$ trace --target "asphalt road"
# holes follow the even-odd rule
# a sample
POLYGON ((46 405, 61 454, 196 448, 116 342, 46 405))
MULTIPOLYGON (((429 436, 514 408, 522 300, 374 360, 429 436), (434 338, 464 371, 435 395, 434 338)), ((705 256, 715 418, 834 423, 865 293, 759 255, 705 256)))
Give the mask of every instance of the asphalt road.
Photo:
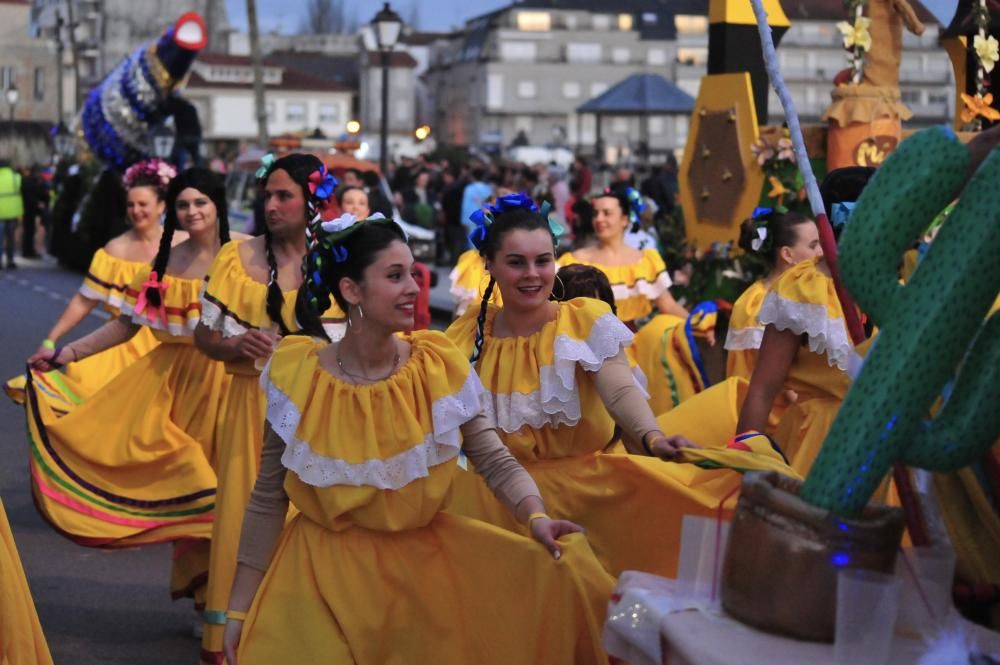
MULTIPOLYGON (((56 664, 92 665, 142 664, 147 665, 196 665, 200 642, 191 635, 195 616, 191 600, 171 601, 169 594, 169 545, 110 551, 81 547, 59 535, 40 518, 32 503, 28 472, 28 453, 23 409, 0 395, 0 492, 48 643, 56 664)), ((0 381, 22 373, 26 359, 36 348, 81 282, 82 276, 60 269, 51 261, 20 261, 16 271, 0 271, 0 381)), ((107 318, 93 314, 66 338, 72 340, 99 326, 107 318)), ((442 282, 434 294, 435 305, 450 307, 446 270, 439 269, 442 282)), ((443 328, 451 318, 444 311, 435 312, 433 328, 443 328)))

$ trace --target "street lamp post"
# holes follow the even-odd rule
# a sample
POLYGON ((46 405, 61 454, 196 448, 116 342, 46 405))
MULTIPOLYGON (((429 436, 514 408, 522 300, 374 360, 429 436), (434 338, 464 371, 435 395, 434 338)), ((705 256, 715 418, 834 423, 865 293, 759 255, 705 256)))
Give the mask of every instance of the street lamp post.
POLYGON ((12 81, 5 92, 5 98, 9 108, 9 121, 13 127, 15 108, 19 98, 19 92, 12 81))
POLYGON ((383 8, 377 13, 372 22, 372 26, 381 59, 382 74, 381 93, 380 140, 380 169, 383 174, 387 172, 388 158, 388 98, 389 76, 389 58, 401 32, 402 20, 391 8, 389 2, 385 2, 383 8))
POLYGON ((53 134, 53 146, 57 157, 61 159, 72 156, 75 145, 75 140, 63 121, 59 121, 53 134))

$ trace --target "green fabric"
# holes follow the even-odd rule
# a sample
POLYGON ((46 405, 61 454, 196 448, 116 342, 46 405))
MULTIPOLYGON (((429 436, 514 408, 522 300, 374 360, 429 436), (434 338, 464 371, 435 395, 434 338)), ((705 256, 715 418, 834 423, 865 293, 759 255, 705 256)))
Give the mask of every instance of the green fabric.
POLYGON ((17 219, 23 217, 23 201, 20 193, 21 181, 20 175, 10 167, 0 167, 0 220, 17 219))

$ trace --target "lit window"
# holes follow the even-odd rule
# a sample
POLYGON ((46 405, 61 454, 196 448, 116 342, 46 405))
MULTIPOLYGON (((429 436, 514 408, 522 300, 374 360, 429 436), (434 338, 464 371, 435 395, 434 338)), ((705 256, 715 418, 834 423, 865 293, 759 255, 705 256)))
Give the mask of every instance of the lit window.
POLYGON ((707 33, 708 23, 707 17, 702 15, 675 15, 675 25, 676 31, 680 34, 703 34, 707 33))
POLYGON ((647 51, 647 65, 660 66, 665 65, 667 60, 665 51, 662 49, 652 48, 647 51))
POLYGON ((534 81, 526 80, 522 80, 518 82, 517 93, 520 98, 532 98, 536 97, 537 91, 536 85, 534 81))
POLYGON ((571 43, 566 45, 566 57, 569 62, 574 63, 594 64, 600 62, 602 53, 602 49, 600 44, 590 43, 571 43))
POLYGON ((633 19, 632 15, 623 13, 618 15, 618 26, 619 30, 624 31, 631 31, 633 28, 633 19))
POLYGON ((631 54, 629 49, 625 47, 617 47, 612 49, 612 61, 617 64, 625 64, 629 62, 631 58, 631 54))
POLYGON ((295 123, 299 123, 304 124, 306 119, 306 109, 304 104, 300 103, 287 103, 285 111, 285 116, 286 122, 290 124, 295 123))
POLYGON ((570 81, 563 82, 562 88, 563 96, 568 99, 575 99, 580 97, 581 91, 581 87, 578 82, 570 81))
POLYGON ((703 65, 707 63, 707 57, 708 53, 706 48, 679 48, 677 54, 677 62, 689 65, 703 65))
POLYGON ((319 123, 324 124, 331 124, 338 123, 340 119, 340 110, 339 105, 333 104, 319 104, 319 123))
POLYGON ((545 12, 535 12, 523 11, 517 13, 517 28, 522 31, 541 32, 546 32, 551 30, 551 18, 549 13, 545 12))

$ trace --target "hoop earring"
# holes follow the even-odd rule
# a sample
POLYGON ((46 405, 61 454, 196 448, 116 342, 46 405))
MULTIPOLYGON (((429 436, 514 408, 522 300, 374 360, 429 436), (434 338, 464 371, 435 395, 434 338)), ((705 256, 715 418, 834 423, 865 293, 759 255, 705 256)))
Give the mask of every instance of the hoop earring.
POLYGON ((363 310, 360 304, 357 306, 362 322, 364 319, 364 315, 363 310))
POLYGON ((555 276, 555 280, 559 283, 561 290, 561 295, 556 298, 555 294, 553 289, 552 296, 558 301, 563 301, 566 296, 566 290, 565 286, 563 282, 557 273, 555 276))

